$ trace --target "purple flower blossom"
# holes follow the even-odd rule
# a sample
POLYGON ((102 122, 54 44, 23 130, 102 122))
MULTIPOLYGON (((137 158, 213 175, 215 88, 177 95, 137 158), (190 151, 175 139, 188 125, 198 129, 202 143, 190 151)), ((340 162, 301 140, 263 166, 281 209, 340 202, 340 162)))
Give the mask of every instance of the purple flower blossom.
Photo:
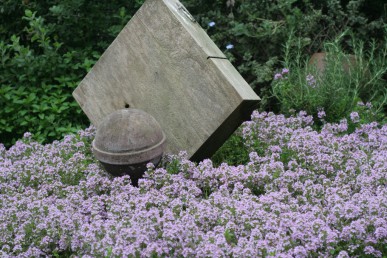
POLYGON ((23 138, 31 138, 32 136, 33 135, 29 132, 25 132, 23 136, 23 138))
POLYGON ((232 44, 228 44, 226 47, 227 50, 233 49, 234 47, 234 45, 232 44))
POLYGON ((366 254, 373 255, 375 257, 382 257, 382 253, 380 251, 376 250, 375 249, 374 247, 370 246, 366 246, 364 249, 364 253, 366 254))
POLYGON ((336 257, 351 257, 366 254, 380 258, 387 235, 387 191, 386 186, 387 126, 374 123, 362 125, 353 133, 344 134, 348 126, 345 119, 337 124, 326 124, 321 131, 314 131, 311 127, 313 120, 305 111, 289 117, 272 113, 254 111, 249 122, 243 123, 241 132, 250 160, 246 165, 230 166, 225 163, 217 167, 208 159, 197 164, 190 161, 186 152, 164 158, 165 167, 157 168, 149 164, 145 178, 140 180, 138 188, 131 185, 129 176, 114 177, 106 173, 90 153, 90 144, 95 134, 95 129, 91 128, 45 146, 32 141, 19 141, 8 150, 0 148, 0 255, 6 257, 32 257, 49 256, 55 252, 67 253, 77 257, 179 256, 260 257, 269 255, 279 257, 330 257, 335 249, 342 250, 336 257), (168 164, 173 164, 173 173, 168 169, 168 164))
POLYGON ((317 87, 316 86, 316 81, 315 77, 311 74, 308 74, 306 77, 307 84, 313 88, 317 87))
POLYGON ((318 116, 319 119, 323 119, 326 115, 325 111, 323 109, 319 109, 318 112, 317 116, 318 116))
POLYGON ((349 258, 350 257, 346 251, 340 251, 340 252, 337 257, 340 258, 349 258))
POLYGON ((348 124, 347 119, 342 119, 339 124, 338 127, 339 132, 344 132, 348 130, 348 124))
POLYGON ((283 78, 282 74, 280 73, 276 73, 274 77, 274 80, 277 80, 283 78))
POLYGON ((284 78, 286 78, 286 76, 289 72, 289 69, 287 68, 283 68, 281 72, 276 73, 274 76, 274 80, 278 80, 284 78))
POLYGON ((210 27, 213 27, 217 24, 213 21, 212 21, 208 23, 209 28, 210 27))
POLYGON ((358 123, 360 119, 359 114, 357 112, 353 112, 350 114, 350 118, 353 123, 358 123))
POLYGON ((378 227, 375 231, 375 235, 376 239, 380 240, 382 239, 386 239, 387 237, 387 228, 385 227, 378 227))

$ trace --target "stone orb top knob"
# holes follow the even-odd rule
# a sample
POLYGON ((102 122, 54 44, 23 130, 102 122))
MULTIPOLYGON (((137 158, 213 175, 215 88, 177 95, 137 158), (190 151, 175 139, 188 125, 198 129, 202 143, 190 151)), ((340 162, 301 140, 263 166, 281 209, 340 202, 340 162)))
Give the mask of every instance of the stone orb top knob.
POLYGON ((116 111, 105 117, 97 129, 96 136, 93 142, 93 150, 94 154, 98 160, 104 163, 115 165, 122 165, 137 164, 151 161, 162 156, 165 147, 166 139, 165 135, 162 129, 156 119, 144 111, 132 108, 129 108, 116 111))

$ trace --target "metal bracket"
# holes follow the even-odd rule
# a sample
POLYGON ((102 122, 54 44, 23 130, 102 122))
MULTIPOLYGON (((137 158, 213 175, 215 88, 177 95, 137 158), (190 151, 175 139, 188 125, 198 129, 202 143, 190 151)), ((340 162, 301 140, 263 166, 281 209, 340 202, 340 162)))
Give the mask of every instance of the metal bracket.
POLYGON ((196 23, 196 20, 195 19, 183 5, 179 3, 175 3, 177 4, 177 9, 183 13, 190 21, 191 19, 191 22, 196 23))
POLYGON ((228 58, 226 57, 210 56, 209 57, 208 55, 207 60, 210 59, 223 59, 228 60, 228 58))

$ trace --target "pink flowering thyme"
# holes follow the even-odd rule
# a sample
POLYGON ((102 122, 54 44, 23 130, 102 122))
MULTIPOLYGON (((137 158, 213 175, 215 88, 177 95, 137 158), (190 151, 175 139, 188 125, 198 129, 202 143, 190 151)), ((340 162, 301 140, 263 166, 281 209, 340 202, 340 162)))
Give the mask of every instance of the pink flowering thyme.
POLYGON ((274 80, 280 80, 278 79, 288 78, 286 77, 289 72, 289 69, 287 68, 283 68, 281 72, 275 74, 274 76, 274 80))
POLYGON ((68 135, 63 140, 46 145, 33 142, 29 136, 18 142, 8 150, 0 145, 0 257, 50 257, 55 256, 70 257, 308 257, 361 257, 366 254, 375 257, 385 256, 387 251, 387 125, 381 126, 376 123, 361 125, 354 133, 346 134, 346 119, 338 124, 325 124, 321 132, 314 131, 310 126, 313 122, 312 117, 303 112, 288 118, 270 113, 253 112, 251 120, 242 126, 245 147, 250 151, 250 160, 246 165, 232 166, 225 164, 215 167, 209 159, 196 164, 189 161, 184 153, 178 156, 167 156, 161 169, 149 165, 145 178, 140 180, 138 188, 131 186, 129 176, 114 178, 105 172, 91 154, 90 143, 94 136, 94 129, 80 131, 78 135, 68 135))

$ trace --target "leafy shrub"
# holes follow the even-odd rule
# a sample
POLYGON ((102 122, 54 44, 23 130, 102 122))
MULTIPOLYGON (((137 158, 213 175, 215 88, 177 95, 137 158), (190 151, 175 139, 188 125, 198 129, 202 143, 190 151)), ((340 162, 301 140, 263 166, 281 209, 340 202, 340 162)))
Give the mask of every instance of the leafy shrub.
POLYGON ((72 97, 71 93, 99 57, 102 52, 111 42, 143 1, 117 1, 89 3, 89 1, 27 1, 7 1, 2 4, 0 20, 0 53, 1 57, 0 98, 0 141, 8 147, 21 137, 26 130, 34 133, 34 137, 41 142, 49 142, 55 139, 59 139, 71 132, 75 132, 81 128, 89 125, 88 120, 72 97))
POLYGON ((149 167, 145 179, 140 179, 138 188, 131 186, 129 176, 114 178, 103 171, 90 155, 90 144, 95 132, 92 128, 51 144, 43 145, 33 142, 29 133, 8 150, 0 146, 0 252, 2 256, 82 256, 115 257, 208 256, 259 257, 276 256, 341 256, 380 257, 387 254, 387 209, 386 168, 387 125, 379 126, 376 122, 360 126, 353 134, 341 136, 347 129, 344 122, 337 124, 326 124, 320 133, 312 130, 313 118, 303 113, 287 118, 269 113, 254 112, 251 121, 244 124, 241 129, 245 145, 249 152, 249 161, 246 165, 232 166, 225 164, 215 168, 209 159, 196 165, 185 158, 184 153, 167 159, 166 168, 149 167))
POLYGON ((387 61, 387 44, 385 44, 383 49, 376 50, 376 46, 374 42, 370 47, 365 48, 363 43, 353 38, 352 39, 353 53, 346 53, 342 47, 342 42, 345 34, 343 34, 333 42, 326 42, 323 50, 325 55, 324 60, 317 64, 308 64, 308 59, 303 59, 301 52, 302 44, 300 41, 297 47, 292 48, 291 44, 294 40, 289 40, 285 47, 284 64, 284 69, 276 74, 274 78, 272 89, 274 96, 279 100, 282 113, 287 114, 292 110, 299 111, 304 110, 318 118, 318 111, 324 110, 326 114, 325 120, 329 122, 337 122, 343 117, 349 117, 350 113, 355 109, 358 102, 373 102, 375 110, 381 111, 387 100, 387 93, 386 82, 382 76, 386 76, 387 68, 385 65, 387 61))
POLYGON ((86 71, 91 68, 97 55, 91 61, 81 53, 70 51, 63 54, 60 53, 62 47, 61 43, 49 37, 50 32, 49 28, 45 26, 44 21, 41 17, 37 17, 35 12, 27 10, 24 18, 30 24, 24 29, 29 38, 29 44, 25 46, 20 41, 20 37, 13 34, 10 45, 0 41, 1 66, 2 70, 0 94, 0 141, 8 146, 15 142, 26 131, 32 131, 39 142, 46 142, 58 139, 71 132, 75 132, 87 124, 87 120, 74 100, 71 94, 86 71))
POLYGON ((93 50, 102 53, 113 40, 118 33, 135 12, 142 4, 143 0, 126 1, 124 0, 100 1, 91 2, 86 0, 65 0, 61 1, 55 0, 48 0, 32 1, 28 0, 20 1, 9 1, 7 0, 2 3, 0 21, 0 40, 8 41, 11 36, 15 34, 20 37, 22 44, 28 44, 29 40, 27 36, 22 33, 26 25, 22 18, 27 10, 31 10, 44 20, 49 31, 48 36, 63 43, 62 52, 73 51, 88 51, 93 50))
MULTIPOLYGON (((270 86, 273 72, 279 67, 282 54, 282 45, 288 40, 290 32, 295 32, 293 44, 300 40, 304 45, 302 56, 308 56, 323 49, 324 42, 332 40, 343 32, 347 30, 354 34, 357 39, 364 41, 374 38, 379 46, 384 44, 384 31, 386 14, 383 1, 375 1, 371 7, 366 1, 360 0, 347 1, 331 0, 316 1, 292 0, 270 1, 258 0, 196 1, 187 0, 182 1, 193 14, 220 48, 224 50, 229 43, 233 44, 234 48, 226 52, 227 55, 247 81, 262 99, 261 104, 264 109, 276 109, 276 102, 270 96, 270 86), (215 22, 215 26, 209 26, 210 22, 215 22)), ((346 43, 345 48, 349 51, 353 48, 346 43)))

